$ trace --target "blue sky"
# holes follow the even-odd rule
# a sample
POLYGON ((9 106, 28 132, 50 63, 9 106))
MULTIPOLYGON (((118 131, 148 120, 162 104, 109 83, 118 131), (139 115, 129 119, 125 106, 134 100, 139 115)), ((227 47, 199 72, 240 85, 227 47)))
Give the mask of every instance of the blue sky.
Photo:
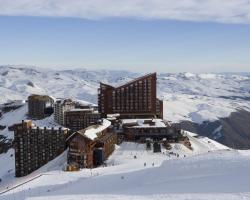
POLYGON ((211 19, 196 20, 174 19, 167 17, 154 17, 150 18, 130 16, 131 15, 97 17, 66 16, 48 16, 45 14, 36 15, 27 13, 27 16, 22 16, 26 13, 1 13, 3 9, 0 5, 0 64, 29 65, 34 65, 42 67, 69 68, 71 67, 76 68, 82 67, 92 69, 121 69, 148 72, 150 71, 169 72, 179 72, 183 71, 200 72, 250 71, 250 26, 248 22, 222 21, 211 19))

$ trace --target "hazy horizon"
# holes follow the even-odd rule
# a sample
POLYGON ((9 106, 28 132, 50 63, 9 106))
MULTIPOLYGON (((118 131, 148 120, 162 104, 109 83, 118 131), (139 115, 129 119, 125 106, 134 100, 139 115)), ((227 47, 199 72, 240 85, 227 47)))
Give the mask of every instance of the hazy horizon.
POLYGON ((206 72, 250 72, 250 42, 249 38, 250 32, 250 0, 239 1, 233 0, 229 2, 225 0, 218 1, 210 0, 205 1, 189 0, 182 1, 166 0, 153 1, 133 0, 119 2, 111 0, 85 1, 78 0, 73 2, 54 0, 18 0, 8 1, 0 0, 0 23, 1 31, 0 44, 2 48, 0 56, 0 63, 14 65, 33 65, 60 69, 73 67, 93 69, 112 69, 142 72, 156 71, 163 72, 181 72, 185 71, 201 73, 206 72))
POLYGON ((211 73, 212 74, 250 74, 250 71, 220 71, 222 72, 210 71, 197 72, 193 71, 179 71, 173 72, 165 70, 165 71, 154 70, 154 69, 146 71, 137 71, 126 69, 121 69, 103 68, 95 68, 79 67, 75 66, 69 67, 71 66, 65 67, 59 67, 47 66, 29 65, 20 64, 22 65, 1 64, 0 62, 0 68, 3 67, 7 67, 22 68, 42 70, 52 70, 56 71, 71 70, 78 70, 97 71, 115 71, 134 72, 140 74, 154 73, 155 72, 161 74, 167 73, 176 74, 180 73, 184 73, 203 74, 201 73, 207 74, 211 73))

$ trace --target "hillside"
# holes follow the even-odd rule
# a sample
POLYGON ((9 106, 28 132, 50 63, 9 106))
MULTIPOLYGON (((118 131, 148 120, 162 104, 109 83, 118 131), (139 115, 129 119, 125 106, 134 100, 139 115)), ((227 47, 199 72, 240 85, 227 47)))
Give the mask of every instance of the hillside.
MULTIPOLYGON (((176 124, 184 129, 204 135, 221 142, 226 145, 236 148, 246 149, 250 148, 250 137, 249 128, 247 123, 250 119, 250 74, 245 73, 203 74, 181 73, 176 74, 164 73, 158 74, 158 97, 164 100, 164 118, 169 121, 176 124), (242 123, 237 123, 241 120, 242 123)), ((51 70, 34 67, 16 66, 0 66, 0 93, 3 94, 0 99, 0 103, 4 103, 9 100, 20 99, 26 99, 30 93, 47 94, 57 97, 68 97, 88 101, 93 103, 97 103, 97 91, 100 81, 114 85, 118 85, 141 75, 141 74, 126 71, 90 70, 79 69, 63 70, 51 70)))
MULTIPOLYGON (((19 199, 40 200, 44 199, 53 200, 69 200, 126 199, 142 200, 155 199, 184 199, 197 199, 201 200, 218 199, 250 199, 249 190, 250 181, 247 175, 250 169, 250 154, 248 150, 243 151, 232 149, 206 137, 198 136, 190 132, 186 132, 193 147, 193 151, 180 144, 172 144, 172 149, 161 153, 154 153, 150 150, 146 150, 145 145, 132 143, 121 143, 106 162, 107 166, 93 169, 83 169, 78 172, 66 172, 62 170, 66 163, 67 151, 41 168, 29 175, 21 178, 15 178, 14 149, 10 149, 5 153, 0 154, 0 177, 1 181, 0 188, 0 200, 19 199)), ((189 91, 179 88, 178 84, 187 84, 191 82, 199 82, 199 74, 191 79, 185 78, 181 74, 165 75, 158 76, 159 96, 164 99, 164 116, 177 126, 181 126, 198 132, 202 135, 220 140, 225 137, 223 129, 227 129, 227 133, 232 132, 232 136, 225 138, 230 142, 240 139, 238 146, 247 141, 248 126, 249 101, 248 103, 245 81, 248 81, 247 76, 241 85, 241 98, 217 97, 212 91, 207 97, 201 90, 199 94, 193 94, 189 91), (167 76, 177 78, 176 86, 170 91, 171 83, 165 80, 167 76)), ((8 91, 5 100, 13 97, 14 91, 18 99, 24 99, 31 92, 30 87, 45 94, 51 94, 56 97, 64 96, 70 93, 71 97, 91 101, 90 97, 94 99, 99 82, 97 72, 91 72, 92 76, 87 76, 90 72, 82 70, 82 76, 80 71, 71 76, 69 71, 51 72, 27 68, 20 69, 5 67, 9 72, 1 80, 2 85, 1 91, 8 91), (50 82, 54 87, 47 85, 51 78, 55 76, 55 73, 60 73, 63 80, 54 79, 50 82), (50 77, 43 79, 34 74, 50 77), (93 94, 87 92, 92 90, 93 94), (85 82, 85 86, 81 85, 85 82), (74 85, 66 85, 70 83, 74 85)), ((10 126, 15 123, 27 118, 27 105, 25 102, 21 107, 3 114, 0 120, 1 125, 10 126)), ((103 72, 103 79, 99 73, 99 79, 115 85, 138 76, 138 74, 126 72, 103 72)), ((35 120, 34 123, 40 126, 57 126, 52 116, 41 120, 35 120)), ((7 127, 0 131, 0 133, 6 139, 0 140, 2 143, 8 139, 13 139, 13 132, 8 131, 7 127)), ((226 93, 225 85, 221 89, 226 93)), ((225 75, 225 83, 226 77, 231 75, 225 75)))
MULTIPOLYGON (((85 199, 137 199, 211 199, 249 199, 249 187, 250 181, 247 175, 250 169, 250 151, 242 151, 232 150, 207 138, 195 138, 190 133, 189 137, 194 150, 192 151, 179 144, 173 144, 172 154, 166 150, 161 153, 155 153, 145 150, 144 144, 124 143, 117 147, 115 151, 107 162, 107 167, 101 167, 94 169, 83 169, 78 172, 63 172, 62 169, 66 160, 65 153, 38 170, 34 172, 29 176, 17 179, 13 177, 13 171, 9 173, 6 170, 4 178, 8 180, 2 184, 0 191, 5 192, 0 194, 2 200, 15 199, 32 199, 36 200, 44 199, 53 200, 58 199, 65 200, 74 199, 78 200, 85 199), (178 158, 175 154, 179 154, 178 158)), ((11 159, 7 160, 9 153, 1 155, 0 159, 11 163, 11 159)))

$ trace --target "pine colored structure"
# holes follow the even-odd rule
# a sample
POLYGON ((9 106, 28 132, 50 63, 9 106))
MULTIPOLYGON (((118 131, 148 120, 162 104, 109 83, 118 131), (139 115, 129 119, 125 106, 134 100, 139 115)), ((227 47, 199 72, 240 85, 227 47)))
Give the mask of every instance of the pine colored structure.
POLYGON ((110 154, 114 151, 116 142, 117 141, 116 136, 109 128, 111 124, 109 120, 103 119, 103 121, 98 124, 94 125, 82 130, 76 132, 71 135, 68 139, 69 148, 68 155, 68 170, 75 167, 78 168, 92 168, 99 165, 103 163, 103 161, 107 159, 110 154))

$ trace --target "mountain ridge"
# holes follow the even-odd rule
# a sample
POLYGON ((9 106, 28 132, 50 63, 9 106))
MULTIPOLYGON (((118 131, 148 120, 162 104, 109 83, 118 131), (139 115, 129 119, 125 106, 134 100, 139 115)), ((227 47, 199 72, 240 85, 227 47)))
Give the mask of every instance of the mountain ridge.
MULTIPOLYGON (((187 121, 194 124, 192 126, 201 126, 205 122, 213 124, 221 124, 222 119, 229 118, 232 113, 240 113, 239 110, 250 112, 250 74, 246 73, 205 73, 198 74, 186 72, 180 73, 158 73, 157 78, 157 96, 164 101, 164 118, 172 123, 178 123, 182 124, 187 121)), ((107 83, 116 86, 143 75, 142 73, 136 73, 127 71, 111 70, 66 69, 59 70, 25 66, 0 66, 0 92, 2 95, 0 99, 0 104, 11 100, 18 99, 25 100, 31 93, 43 94, 47 94, 58 98, 63 97, 77 99, 86 101, 97 104, 97 90, 99 86, 99 82, 107 83)), ((238 133, 238 139, 235 141, 223 143, 233 147, 229 144, 238 143, 237 140, 242 141, 242 133, 246 139, 250 136, 246 129, 241 133, 238 133)), ((221 133, 223 138, 227 135, 235 137, 232 132, 233 128, 229 129, 225 133, 221 133)), ((214 130, 206 129, 209 130, 208 136, 215 139, 212 133, 221 125, 217 125, 214 130)), ((188 130, 196 130, 195 132, 201 134, 197 128, 188 129, 188 126, 184 126, 188 130)), ((244 148, 250 148, 250 141, 244 144, 244 148)), ((234 128, 238 129, 237 121, 234 121, 234 128)), ((250 120, 249 116, 246 120, 250 120)), ((239 143, 238 147, 243 143, 239 143)), ((217 140, 221 139, 218 136, 217 140)))

